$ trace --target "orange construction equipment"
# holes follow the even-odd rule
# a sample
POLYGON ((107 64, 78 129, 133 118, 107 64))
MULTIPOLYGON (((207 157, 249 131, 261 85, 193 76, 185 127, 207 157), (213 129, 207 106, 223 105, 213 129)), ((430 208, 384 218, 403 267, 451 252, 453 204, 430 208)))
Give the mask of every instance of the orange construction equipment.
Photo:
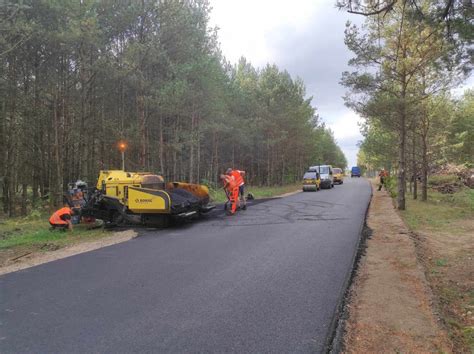
POLYGON ((53 213, 49 220, 49 222, 53 228, 61 228, 65 229, 67 228, 72 229, 71 217, 73 213, 73 211, 68 207, 64 207, 60 209, 53 213))

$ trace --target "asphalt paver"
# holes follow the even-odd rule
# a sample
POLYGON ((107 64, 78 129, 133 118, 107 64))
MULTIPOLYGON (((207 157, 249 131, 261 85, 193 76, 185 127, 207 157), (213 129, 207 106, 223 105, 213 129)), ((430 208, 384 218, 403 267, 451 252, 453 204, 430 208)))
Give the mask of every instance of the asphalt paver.
POLYGON ((102 353, 157 352, 183 353, 222 352, 268 353, 283 352, 325 352, 333 329, 337 310, 347 285, 371 193, 369 183, 361 178, 346 178, 345 183, 330 190, 300 193, 291 196, 250 203, 248 209, 233 216, 225 216, 224 210, 216 210, 200 221, 164 230, 141 229, 139 237, 129 241, 5 275, 0 277, 0 353, 45 353, 98 352, 102 353))

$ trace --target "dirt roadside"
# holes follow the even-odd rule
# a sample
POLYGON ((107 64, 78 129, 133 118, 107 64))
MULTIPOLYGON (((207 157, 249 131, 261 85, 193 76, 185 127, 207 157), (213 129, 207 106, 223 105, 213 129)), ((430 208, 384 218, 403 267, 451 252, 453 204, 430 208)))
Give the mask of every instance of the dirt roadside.
POLYGON ((426 280, 422 266, 418 263, 415 245, 408 229, 394 208, 390 196, 384 191, 377 191, 372 184, 373 196, 368 214, 367 223, 371 235, 367 242, 366 251, 360 261, 358 271, 351 287, 348 308, 348 318, 345 325, 344 353, 389 352, 452 352, 452 346, 446 334, 432 308, 432 295, 426 280))
POLYGON ((0 275, 9 273, 67 257, 123 242, 127 241, 137 236, 137 233, 133 230, 124 230, 126 231, 114 232, 109 236, 91 241, 80 242, 55 250, 51 250, 43 251, 39 250, 23 252, 23 253, 19 250, 7 250, 3 252, 0 261, 0 275))

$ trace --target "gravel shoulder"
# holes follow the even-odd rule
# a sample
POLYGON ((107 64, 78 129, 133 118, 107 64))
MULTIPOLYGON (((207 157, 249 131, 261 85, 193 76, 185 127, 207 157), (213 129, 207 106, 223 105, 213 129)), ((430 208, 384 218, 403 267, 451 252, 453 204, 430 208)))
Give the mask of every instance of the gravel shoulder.
POLYGON ((433 298, 426 280, 423 269, 417 260, 415 243, 408 229, 394 208, 391 197, 384 191, 376 191, 373 184, 373 196, 368 215, 367 224, 370 233, 365 254, 362 257, 350 293, 350 301, 348 305, 349 318, 346 322, 346 332, 344 340, 345 353, 376 352, 452 352, 452 346, 445 331, 442 327, 438 317, 433 310, 433 298))

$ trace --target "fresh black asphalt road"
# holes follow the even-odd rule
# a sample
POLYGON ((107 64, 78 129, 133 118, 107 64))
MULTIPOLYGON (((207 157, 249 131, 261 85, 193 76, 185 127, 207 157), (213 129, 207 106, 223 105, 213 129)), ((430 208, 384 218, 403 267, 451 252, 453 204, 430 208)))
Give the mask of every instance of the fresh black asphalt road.
POLYGON ((331 334, 338 306, 347 284, 371 192, 367 180, 346 178, 345 183, 330 190, 300 193, 287 197, 258 202, 234 217, 226 217, 220 209, 202 221, 161 231, 141 230, 141 236, 130 241, 23 270, 0 277, 0 353, 62 353, 79 352, 115 353, 130 352, 212 353, 235 352, 251 353, 298 352, 326 352, 327 341, 331 334))

